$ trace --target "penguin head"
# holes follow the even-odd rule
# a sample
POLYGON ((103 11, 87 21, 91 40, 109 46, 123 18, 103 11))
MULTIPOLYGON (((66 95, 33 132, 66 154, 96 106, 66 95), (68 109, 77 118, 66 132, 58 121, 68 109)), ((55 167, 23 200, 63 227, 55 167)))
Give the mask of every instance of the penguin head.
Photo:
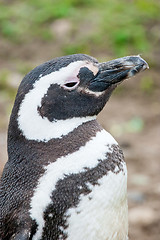
POLYGON ((54 128, 59 128, 58 123, 64 123, 62 127, 67 126, 67 122, 71 120, 80 122, 84 122, 93 118, 102 110, 116 86, 122 82, 125 79, 133 76, 140 71, 146 69, 148 66, 146 62, 139 56, 132 56, 121 58, 104 63, 100 63, 95 59, 89 56, 82 54, 73 55, 57 58, 47 62, 37 67, 25 76, 20 85, 15 102, 16 107, 14 107, 12 114, 17 120, 18 129, 29 139, 34 140, 51 139, 44 137, 31 137, 39 134, 43 131, 47 134, 51 129, 51 125, 58 126, 54 128))

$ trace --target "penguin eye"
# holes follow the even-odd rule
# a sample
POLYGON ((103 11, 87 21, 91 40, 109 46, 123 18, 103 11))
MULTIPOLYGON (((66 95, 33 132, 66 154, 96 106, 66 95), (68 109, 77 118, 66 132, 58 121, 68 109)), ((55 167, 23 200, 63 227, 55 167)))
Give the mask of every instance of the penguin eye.
POLYGON ((70 90, 71 90, 75 89, 78 85, 79 83, 79 79, 78 78, 76 79, 68 80, 63 86, 63 88, 70 90))
POLYGON ((65 86, 69 88, 75 87, 74 86, 78 83, 76 82, 69 82, 71 83, 66 83, 65 86))

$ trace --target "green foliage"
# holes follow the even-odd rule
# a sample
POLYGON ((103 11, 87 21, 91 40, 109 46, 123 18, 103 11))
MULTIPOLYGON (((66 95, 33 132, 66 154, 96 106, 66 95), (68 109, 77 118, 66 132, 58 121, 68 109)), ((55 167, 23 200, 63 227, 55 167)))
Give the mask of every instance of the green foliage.
MULTIPOLYGON (((135 0, 135 4, 137 8, 141 13, 143 15, 140 15, 145 17, 148 18, 159 19, 160 15, 159 13, 160 7, 160 2, 156 0, 152 1, 148 0, 135 0)), ((143 19, 145 22, 145 18, 143 19)))
POLYGON ((133 118, 129 121, 127 122, 125 127, 127 132, 134 132, 134 133, 142 131, 144 127, 144 123, 142 118, 138 117, 135 117, 133 118))
POLYGON ((39 0, 40 1, 35 0, 31 1, 17 1, 13 3, 8 5, 3 3, 0 4, 0 21, 1 33, 7 38, 13 41, 24 41, 30 37, 34 37, 35 33, 41 34, 42 39, 46 39, 46 40, 50 39, 51 35, 45 29, 49 26, 45 25, 51 22, 55 20, 55 19, 69 16, 70 12, 72 9, 72 1, 55 1, 45 0, 47 1, 39 0))
POLYGON ((102 38, 102 43, 108 41, 115 54, 121 56, 132 52, 133 48, 139 53, 145 52, 149 46, 149 41, 147 38, 147 24, 150 19, 160 19, 160 4, 156 1, 138 1, 114 0, 112 1, 106 1, 102 7, 101 16, 101 26, 100 31, 102 38), (143 5, 147 7, 147 11, 143 5))
MULTIPOLYGON (((160 2, 156 0, 136 0, 132 1, 124 0, 98 0, 100 1, 92 0, 24 0, 18 0, 7 3, 4 1, 0 3, 0 28, 1 30, 0 34, 11 41, 16 42, 24 42, 34 38, 39 38, 45 41, 53 40, 53 35, 50 31, 49 27, 51 23, 60 18, 70 18, 74 22, 78 19, 79 23, 84 21, 82 20, 88 17, 88 21, 94 21, 96 31, 93 30, 93 34, 88 34, 85 39, 85 43, 81 43, 79 40, 72 48, 64 46, 64 53, 72 53, 75 51, 82 51, 80 46, 84 46, 84 50, 88 49, 89 43, 93 49, 96 48, 103 50, 108 47, 115 55, 123 55, 131 53, 136 50, 137 53, 144 53, 150 46, 150 36, 147 36, 147 25, 149 21, 160 21, 160 2)), ((82 33, 83 35, 83 30, 81 28, 82 33)))
POLYGON ((136 118, 136 116, 132 118, 128 121, 121 123, 122 124, 117 123, 113 124, 110 128, 111 133, 115 136, 120 136, 124 134, 125 133, 129 132, 134 133, 138 133, 142 131, 143 131, 144 127, 144 123, 143 119, 137 116, 136 118))

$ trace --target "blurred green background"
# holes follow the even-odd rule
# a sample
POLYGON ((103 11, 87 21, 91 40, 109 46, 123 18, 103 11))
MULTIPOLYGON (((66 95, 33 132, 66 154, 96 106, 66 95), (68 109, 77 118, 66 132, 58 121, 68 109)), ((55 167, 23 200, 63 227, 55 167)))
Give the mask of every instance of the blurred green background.
POLYGON ((140 74, 133 80, 127 81, 116 89, 108 105, 99 116, 99 120, 103 127, 109 130, 119 142, 123 149, 127 160, 129 175, 128 183, 129 189, 129 205, 130 239, 143 240, 158 240, 160 235, 160 189, 159 185, 160 179, 160 146, 160 61, 160 0, 154 0, 62 0, 0 0, 0 173, 7 158, 6 147, 7 129, 9 117, 17 89, 21 80, 28 71, 45 61, 58 56, 77 53, 83 53, 91 55, 101 61, 105 61, 127 55, 131 55, 142 54, 142 57, 149 63, 150 69, 140 74))
MULTIPOLYGON (((0 0, 0 53, 1 57, 0 74, 0 93, 6 97, 12 98, 15 94, 14 84, 8 83, 8 79, 13 72, 23 76, 31 69, 41 62, 57 56, 78 53, 84 53, 92 55, 96 57, 100 60, 104 60, 131 54, 142 54, 145 59, 149 61, 150 67, 158 67, 159 63, 155 57, 156 54, 159 49, 159 45, 160 31, 159 27, 160 19, 160 1, 156 0, 101 0, 63 0, 20 0, 4 1, 0 0)), ((140 83, 140 89, 144 92, 149 92, 153 90, 154 86, 152 75, 146 77, 140 83)))

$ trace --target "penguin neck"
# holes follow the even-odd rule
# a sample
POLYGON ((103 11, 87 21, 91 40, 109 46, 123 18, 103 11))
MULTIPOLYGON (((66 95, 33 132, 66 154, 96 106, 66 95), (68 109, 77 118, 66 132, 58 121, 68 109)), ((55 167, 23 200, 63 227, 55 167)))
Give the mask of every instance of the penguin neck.
POLYGON ((41 142, 47 142, 52 139, 62 138, 64 136, 71 132, 83 123, 91 121, 96 119, 96 116, 76 117, 71 118, 63 120, 57 120, 49 121, 49 119, 45 117, 42 118, 41 116, 37 115, 36 114, 34 118, 29 118, 28 120, 26 115, 26 118, 24 113, 20 115, 17 117, 18 127, 21 131, 25 138, 29 140, 33 140, 41 142))
POLYGON ((84 122, 65 135, 62 135, 61 138, 53 138, 46 142, 33 140, 29 140, 19 131, 12 131, 14 128, 10 125, 8 133, 8 155, 10 161, 35 161, 39 164, 47 164, 50 162, 56 161, 56 159, 60 157, 71 153, 75 151, 78 151, 80 147, 85 145, 90 139, 96 136, 96 133, 103 129, 95 119, 88 121, 84 122), (47 159, 45 158, 47 154, 47 159))

